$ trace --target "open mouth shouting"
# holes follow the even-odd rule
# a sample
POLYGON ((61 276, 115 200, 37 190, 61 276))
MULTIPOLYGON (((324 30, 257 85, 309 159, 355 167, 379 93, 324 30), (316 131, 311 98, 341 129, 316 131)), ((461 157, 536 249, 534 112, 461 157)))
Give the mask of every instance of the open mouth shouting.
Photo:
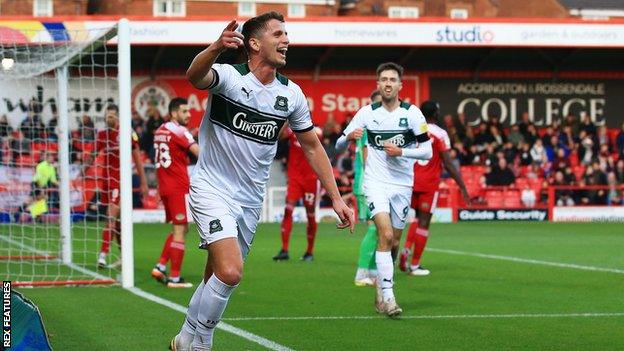
POLYGON ((282 47, 284 48, 278 48, 277 51, 280 55, 282 59, 285 59, 286 58, 286 54, 288 49, 287 47, 282 47))

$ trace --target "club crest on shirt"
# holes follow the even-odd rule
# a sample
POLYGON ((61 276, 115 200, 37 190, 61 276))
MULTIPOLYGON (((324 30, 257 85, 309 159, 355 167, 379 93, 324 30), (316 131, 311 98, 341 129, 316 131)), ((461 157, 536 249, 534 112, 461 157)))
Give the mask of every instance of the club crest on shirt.
POLYGON ((401 119, 400 117, 399 123, 399 127, 408 127, 408 121, 406 117, 402 117, 401 119))
POLYGON ((216 232, 224 230, 221 224, 219 219, 215 219, 209 222, 209 233, 212 234, 216 232))
POLYGON ((275 104, 273 109, 281 111, 288 112, 288 97, 278 96, 277 95, 275 104))

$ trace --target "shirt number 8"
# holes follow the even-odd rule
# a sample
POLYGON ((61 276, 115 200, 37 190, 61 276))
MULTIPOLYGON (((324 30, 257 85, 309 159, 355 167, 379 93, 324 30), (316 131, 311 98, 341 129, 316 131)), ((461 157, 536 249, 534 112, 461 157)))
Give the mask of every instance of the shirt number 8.
POLYGON ((161 168, 159 167, 167 168, 171 165, 172 161, 168 144, 164 143, 154 143, 155 152, 156 168, 161 168))

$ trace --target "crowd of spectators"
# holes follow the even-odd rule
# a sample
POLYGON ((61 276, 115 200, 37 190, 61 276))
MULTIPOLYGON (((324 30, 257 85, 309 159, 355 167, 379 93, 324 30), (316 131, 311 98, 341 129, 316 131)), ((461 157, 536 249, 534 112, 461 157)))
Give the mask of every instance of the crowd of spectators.
MULTIPOLYGON (((558 189, 555 194, 557 205, 592 204, 624 204, 622 189, 624 182, 624 124, 617 130, 608 130, 606 126, 596 126, 587 114, 580 119, 573 115, 568 115, 561 121, 554 121, 551 126, 537 128, 528 113, 524 113, 519 123, 506 127, 502 125, 497 117, 491 117, 488 122, 482 122, 475 126, 467 125, 465 115, 447 115, 438 123, 447 130, 453 146, 450 154, 458 166, 462 166, 463 172, 479 172, 481 187, 517 187, 517 179, 538 179, 543 190, 549 185, 585 187, 583 188, 558 189), (591 188, 593 186, 608 186, 608 190, 591 188)), ((352 117, 347 116, 345 123, 337 123, 331 113, 323 129, 323 145, 333 164, 339 186, 347 195, 353 178, 353 148, 338 154, 333 146, 352 117)), ((523 197, 527 197, 525 204, 535 203, 530 199, 532 195, 544 201, 547 193, 541 192, 531 195, 527 192, 523 197)), ((470 194, 475 197, 480 194, 470 194)))
MULTIPOLYGON (((528 113, 524 113, 518 123, 508 127, 503 126, 496 116, 476 125, 469 125, 464 115, 446 115, 439 123, 448 133, 453 146, 450 154, 455 163, 465 172, 479 172, 480 187, 517 186, 516 179, 537 179, 543 182, 543 189, 549 185, 566 186, 584 186, 584 189, 557 189, 555 195, 557 205, 591 204, 623 204, 622 185, 624 181, 624 123, 619 130, 609 130, 604 126, 596 126, 586 114, 580 119, 573 115, 554 121, 551 126, 537 128, 528 113), (591 186, 604 186, 600 190, 591 186)), ((14 130, 8 122, 6 116, 0 116, 0 140, 5 152, 0 152, 0 165, 21 165, 19 160, 33 156, 33 141, 41 141, 51 144, 58 140, 57 131, 58 121, 55 115, 44 124, 35 108, 30 108, 18 128, 14 130)), ((338 154, 335 149, 335 143, 353 116, 349 116, 340 124, 330 112, 323 129, 323 137, 321 141, 334 167, 337 182, 343 196, 347 199, 352 193, 354 147, 338 154)), ((76 127, 72 132, 71 159, 73 169, 83 173, 93 165, 96 157, 94 147, 97 132, 93 117, 87 114, 77 118, 76 127)), ((145 163, 149 166, 154 163, 153 139, 155 130, 166 121, 168 116, 162 116, 156 107, 147 110, 144 116, 135 111, 132 116, 132 128, 139 135, 145 163)), ((287 163, 287 145, 281 142, 276 158, 287 163)), ((30 162, 35 165, 41 160, 35 159, 30 162)), ((546 194, 537 194, 537 201, 546 194)), ((532 196, 523 193, 523 198, 532 196)))

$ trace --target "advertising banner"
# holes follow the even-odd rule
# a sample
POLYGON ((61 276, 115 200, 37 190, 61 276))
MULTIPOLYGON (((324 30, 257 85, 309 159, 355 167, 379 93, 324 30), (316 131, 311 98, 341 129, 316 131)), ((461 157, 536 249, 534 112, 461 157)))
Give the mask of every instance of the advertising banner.
MULTIPOLYGON (((350 115, 354 115, 358 109, 370 102, 369 96, 376 87, 376 76, 322 76, 316 81, 307 76, 287 76, 301 87, 308 100, 309 105, 314 123, 323 126, 330 116, 337 122, 341 123, 350 115)), ((181 96, 188 100, 192 116, 189 124, 190 128, 197 127, 204 115, 208 96, 208 92, 193 88, 185 78, 181 77, 164 78, 153 81, 146 77, 134 77, 133 82, 133 91, 132 96, 133 108, 143 116, 151 104, 160 110, 161 114, 166 114, 168 101, 175 96, 181 96)), ((413 103, 418 95, 418 77, 403 77, 403 88, 400 93, 401 99, 413 103)))
POLYGON ((475 80, 464 78, 430 78, 430 97, 440 102, 442 113, 455 115, 464 112, 468 124, 474 126, 495 116, 505 125, 515 124, 520 120, 523 113, 528 112, 537 127, 550 125, 556 120, 560 120, 568 114, 573 114, 577 116, 589 115, 594 123, 599 126, 605 125, 612 128, 619 127, 624 120, 624 116, 621 112, 624 108, 624 82, 620 80, 578 80, 566 79, 555 82, 547 79, 483 79, 475 80))
POLYGON ((580 207, 553 207, 553 221, 560 222, 624 222, 624 206, 584 206, 580 207))
MULTIPOLYGON (((620 23, 567 22, 555 23, 524 22, 464 21, 428 20, 419 19, 415 21, 381 19, 377 21, 329 18, 324 21, 288 20, 287 29, 292 45, 341 46, 474 46, 494 47, 498 46, 531 47, 624 47, 624 25, 620 23)), ((173 45, 205 45, 219 36, 229 19, 219 20, 134 20, 130 22, 132 44, 173 45)), ((0 21, 0 32, 3 36, 18 39, 22 42, 42 42, 46 43, 65 40, 68 38, 56 36, 51 31, 65 28, 70 31, 69 40, 77 40, 77 34, 70 33, 79 29, 98 29, 115 25, 114 21, 56 21, 52 19, 44 22, 34 20, 24 21, 0 21), (34 29, 40 31, 37 35, 30 34, 34 29)))
POLYGON ((458 221, 546 221, 548 218, 548 211, 545 209, 459 209, 458 216, 458 221))
MULTIPOLYGON (((341 123, 350 115, 354 115, 359 108, 369 103, 370 94, 376 88, 375 75, 369 76, 322 76, 316 81, 309 76, 301 77, 291 77, 302 89, 308 100, 314 123, 322 126, 331 115, 337 123, 341 123)), ((197 90, 183 77, 166 77, 155 80, 142 76, 134 76, 132 80, 132 110, 144 117, 150 108, 156 108, 162 116, 166 115, 169 101, 176 96, 187 98, 191 113, 190 129, 198 126, 205 112, 208 94, 206 90, 197 90)), ((35 99, 40 107, 39 115, 45 125, 57 111, 57 87, 54 80, 46 79, 35 83, 28 81, 18 82, 2 93, 0 103, 0 116, 6 114, 10 125, 17 130, 27 114, 29 102, 35 99)), ((90 116, 98 129, 104 127, 104 109, 108 103, 117 103, 118 95, 116 81, 84 78, 69 80, 70 129, 77 129, 79 118, 86 114, 90 116)), ((400 93, 401 98, 408 102, 415 102, 418 95, 418 78, 413 76, 403 78, 403 88, 400 93)))

